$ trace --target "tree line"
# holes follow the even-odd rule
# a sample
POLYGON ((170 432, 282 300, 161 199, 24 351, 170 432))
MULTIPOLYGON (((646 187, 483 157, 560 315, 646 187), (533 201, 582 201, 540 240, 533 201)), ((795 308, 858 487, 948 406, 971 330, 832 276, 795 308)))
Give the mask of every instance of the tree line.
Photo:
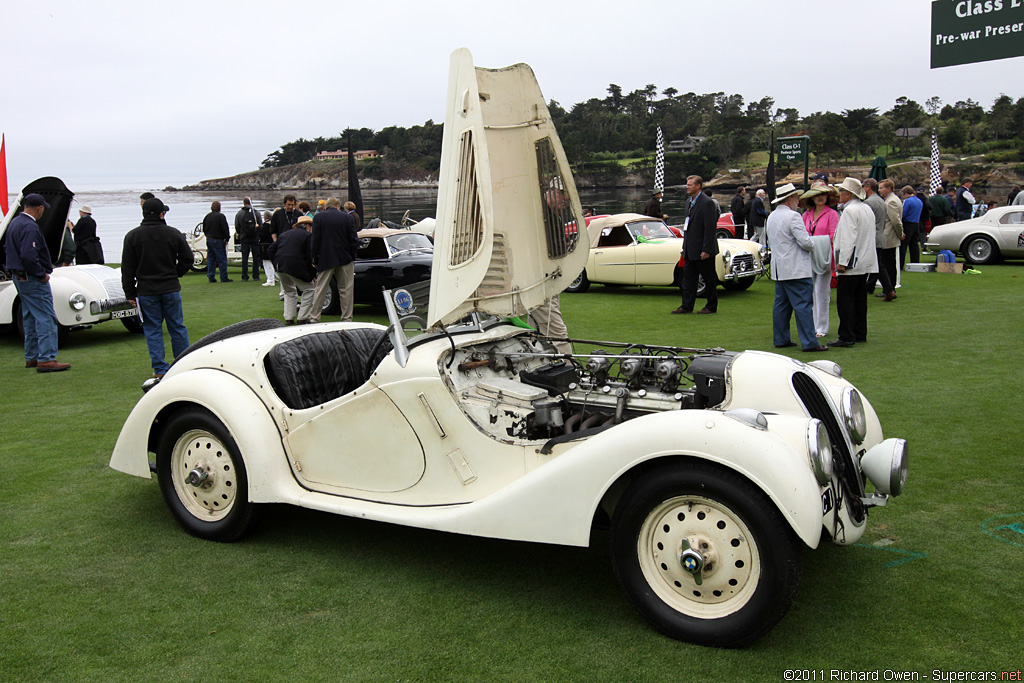
MULTIPOLYGON (((598 169, 605 163, 618 159, 647 157, 654 151, 657 126, 661 126, 666 142, 691 136, 704 138, 695 154, 671 155, 669 167, 681 164, 710 176, 716 169, 741 163, 753 152, 768 150, 772 136, 809 135, 818 163, 856 162, 873 157, 882 146, 899 156, 929 153, 931 133, 936 132, 942 153, 975 153, 998 149, 995 161, 1024 162, 1024 99, 1000 95, 987 109, 971 98, 949 104, 931 96, 923 105, 906 97, 899 97, 888 111, 880 112, 878 108, 859 108, 801 114, 794 108, 779 108, 770 96, 746 103, 742 95, 682 93, 671 87, 659 92, 653 83, 626 94, 617 84, 610 84, 605 98, 593 98, 565 108, 554 99, 548 105, 570 162, 578 169, 598 169), (924 134, 911 135, 920 127, 924 134)), ((422 125, 405 128, 393 125, 376 132, 368 128, 346 129, 338 137, 290 141, 264 159, 263 169, 310 161, 320 151, 346 148, 350 137, 354 149, 375 149, 385 157, 370 164, 368 176, 404 165, 436 170, 440 157, 442 125, 429 120, 422 125)))

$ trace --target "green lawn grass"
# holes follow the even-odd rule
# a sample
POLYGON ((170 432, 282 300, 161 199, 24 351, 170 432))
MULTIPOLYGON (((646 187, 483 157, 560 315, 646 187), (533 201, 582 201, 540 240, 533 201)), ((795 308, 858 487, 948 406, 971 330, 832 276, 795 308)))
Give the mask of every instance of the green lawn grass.
MULTIPOLYGON (((0 681, 463 681, 783 681, 787 669, 860 671, 911 670, 930 677, 933 671, 1003 671, 1023 668, 1024 532, 1024 500, 1021 410, 1024 264, 981 267, 981 276, 905 273, 897 301, 869 300, 869 343, 814 356, 835 359, 875 406, 887 435, 909 439, 910 471, 906 494, 871 515, 861 544, 806 551, 803 586, 789 615, 766 637, 746 650, 724 651, 676 642, 654 632, 627 604, 610 568, 606 534, 596 531, 592 548, 568 548, 449 535, 282 507, 270 508, 257 532, 236 544, 205 543, 182 532, 165 508, 156 484, 108 469, 111 448, 150 371, 144 340, 113 322, 74 334, 59 359, 73 363, 71 372, 43 375, 23 369, 21 343, 13 333, 0 335, 0 381, 6 400, 0 423, 0 681)), ((583 338, 771 351, 772 282, 762 279, 744 293, 721 292, 716 316, 671 316, 679 295, 672 288, 593 288, 587 294, 562 294, 562 309, 571 333, 583 338)), ((244 282, 209 285, 201 273, 183 278, 185 316, 192 341, 238 319, 281 315, 275 289, 244 282)), ((383 321, 382 311, 357 306, 356 319, 383 321)))

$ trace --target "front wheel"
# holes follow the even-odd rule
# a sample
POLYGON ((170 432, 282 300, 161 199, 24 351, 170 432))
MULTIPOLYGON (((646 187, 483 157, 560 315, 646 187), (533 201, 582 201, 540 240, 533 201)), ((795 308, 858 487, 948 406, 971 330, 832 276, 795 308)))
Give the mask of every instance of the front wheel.
POLYGON ((566 288, 566 291, 572 293, 582 293, 587 291, 591 285, 585 271, 582 271, 578 277, 566 288))
POLYGON ((135 317, 130 317, 122 318, 121 321, 126 330, 134 334, 142 334, 144 331, 143 324, 136 315, 135 317))
POLYGON ((190 267, 191 272, 207 272, 207 264, 206 253, 200 250, 193 250, 193 263, 190 267))
POLYGON ((626 491, 613 516, 611 544, 615 571, 630 602, 656 629, 675 639, 719 647, 739 647, 750 643, 767 633, 786 613, 794 600, 801 574, 801 557, 790 528, 763 492, 736 473, 705 463, 662 467, 637 478, 626 491))
POLYGON ((975 235, 968 238, 965 242, 961 250, 965 261, 973 265, 986 265, 994 262, 997 260, 999 253, 995 244, 989 237, 981 235, 975 235))
POLYGON ((249 502, 246 469, 236 443, 222 423, 210 413, 199 408, 190 408, 174 414, 161 434, 157 454, 157 474, 162 494, 173 516, 188 533, 207 540, 230 542, 238 539, 249 529, 254 519, 255 505, 249 502))

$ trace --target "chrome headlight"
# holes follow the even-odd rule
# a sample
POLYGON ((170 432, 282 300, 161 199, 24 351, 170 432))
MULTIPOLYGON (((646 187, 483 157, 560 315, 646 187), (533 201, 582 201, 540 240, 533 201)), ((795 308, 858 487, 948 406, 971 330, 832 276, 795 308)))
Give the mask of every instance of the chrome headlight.
POLYGON ((841 411, 845 425, 850 434, 852 441, 857 444, 862 443, 866 435, 867 429, 866 415, 860 393, 852 387, 847 387, 843 392, 841 400, 841 411))
POLYGON ((87 300, 85 295, 79 292, 74 292, 69 298, 69 306, 76 311, 80 311, 85 308, 87 300))
POLYGON ((907 443, 904 439, 890 438, 876 445, 863 454, 861 461, 861 467, 864 473, 880 493, 897 496, 903 492, 906 481, 908 468, 907 455, 907 443))
POLYGON ((817 419, 811 419, 808 425, 808 448, 815 476, 821 485, 825 485, 831 480, 833 472, 831 442, 826 428, 823 422, 817 419))
POLYGON ((837 362, 821 359, 823 360, 818 360, 807 363, 807 365, 814 367, 827 373, 835 377, 840 378, 842 377, 842 368, 837 362))
POLYGON ((730 250, 726 249, 722 254, 722 257, 724 261, 727 265, 731 262, 732 256, 732 254, 730 250))

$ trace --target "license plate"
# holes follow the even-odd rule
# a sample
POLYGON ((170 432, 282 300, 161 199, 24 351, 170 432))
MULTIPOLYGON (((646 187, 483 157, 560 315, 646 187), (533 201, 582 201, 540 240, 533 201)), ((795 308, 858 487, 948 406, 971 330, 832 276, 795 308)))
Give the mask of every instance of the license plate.
POLYGON ((111 319, 118 319, 131 317, 135 317, 137 314, 137 310, 133 308, 134 309, 129 309, 113 311, 111 313, 111 319))

